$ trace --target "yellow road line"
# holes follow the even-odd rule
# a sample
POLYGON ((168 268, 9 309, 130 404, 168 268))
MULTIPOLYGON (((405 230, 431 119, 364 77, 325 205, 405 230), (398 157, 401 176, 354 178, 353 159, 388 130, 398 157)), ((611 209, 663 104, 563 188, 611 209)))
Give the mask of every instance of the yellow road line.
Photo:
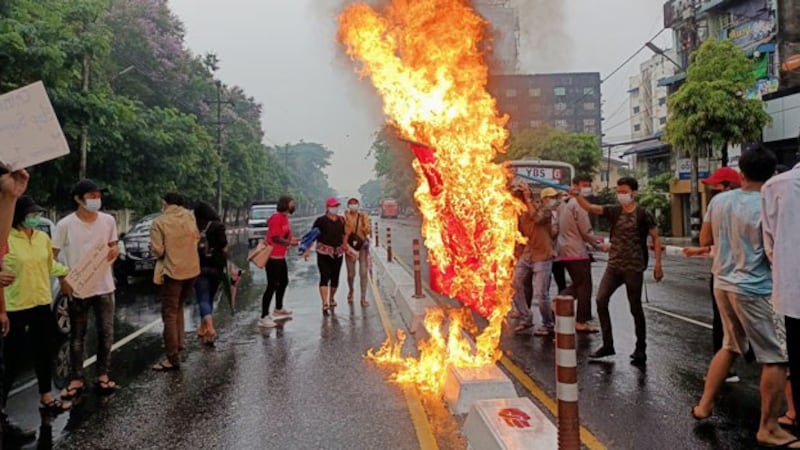
MULTIPOLYGON (((531 393, 531 395, 547 408, 553 416, 557 417, 557 405, 556 401, 537 385, 535 381, 520 367, 504 356, 499 362, 531 393)), ((580 434, 582 443, 590 450, 605 450, 606 446, 600 442, 598 438, 592 434, 590 430, 584 426, 580 426, 580 434)), ((406 270, 413 273, 401 258, 395 256, 394 259, 406 270)), ((424 289, 434 298, 428 286, 424 286, 424 289)))
MULTIPOLYGON (((422 450, 438 450, 438 444, 416 389, 412 386, 403 385, 403 392, 407 405, 417 436, 418 441, 422 450)), ((374 280, 370 277, 371 286, 379 316, 388 339, 394 341, 390 320, 384 306, 383 299, 374 280)))

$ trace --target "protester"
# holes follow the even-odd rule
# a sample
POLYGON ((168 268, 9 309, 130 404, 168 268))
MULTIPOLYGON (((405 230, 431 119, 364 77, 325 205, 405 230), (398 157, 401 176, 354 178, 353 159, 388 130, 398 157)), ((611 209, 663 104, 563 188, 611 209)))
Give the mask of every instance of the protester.
MULTIPOLYGON (((521 319, 521 323, 532 324, 532 317, 530 317, 530 309, 532 305, 533 293, 533 272, 528 270, 517 274, 515 269, 514 280, 515 294, 513 305, 513 309, 508 316, 513 319, 521 319), (525 307, 517 306, 519 302, 516 295, 522 295, 525 307)), ((530 188, 526 183, 520 182, 515 182, 510 187, 513 196, 515 197, 530 209, 532 208, 532 201, 530 188)), ((525 227, 527 222, 525 219, 526 215, 518 217, 518 230, 521 235, 528 239, 525 227)), ((516 244, 514 254, 516 263, 515 268, 518 264, 526 246, 525 244, 516 244)), ((530 326, 524 328, 530 328, 530 326)))
MULTIPOLYGON (((591 303, 592 285, 591 261, 587 246, 599 251, 598 241, 593 232, 588 213, 576 202, 567 197, 558 209, 558 233, 557 244, 558 254, 557 261, 569 274, 571 281, 569 287, 558 286, 561 295, 567 295, 577 299, 576 324, 576 331, 595 333, 599 330, 588 323, 592 320, 592 307, 591 303)), ((592 196, 591 177, 579 176, 572 179, 572 189, 579 190, 584 197, 592 196)))
POLYGON ((799 164, 766 182, 762 189, 762 222, 765 253, 772 263, 773 284, 772 301, 776 313, 784 316, 786 333, 786 343, 788 354, 790 384, 786 389, 789 408, 781 423, 797 426, 797 418, 794 406, 800 404, 800 303, 796 294, 800 289, 800 274, 797 269, 800 265, 800 236, 797 231, 797 227, 800 222, 800 164, 799 164))
POLYGON ((539 305, 543 322, 542 326, 534 331, 534 335, 541 336, 546 336, 554 332, 554 317, 549 292, 550 282, 552 275, 552 262, 555 255, 552 225, 552 210, 557 204, 557 192, 552 188, 544 188, 540 195, 540 201, 535 204, 528 200, 527 210, 520 218, 523 235, 528 239, 515 268, 515 303, 522 316, 521 323, 515 328, 515 332, 522 332, 533 326, 533 315, 523 299, 524 287, 520 284, 532 273, 534 289, 534 297, 539 305))
MULTIPOLYGON (((96 387, 103 395, 116 391, 117 384, 109 378, 109 373, 114 335, 115 287, 111 263, 105 271, 92 286, 87 286, 79 298, 74 294, 69 304, 69 317, 71 325, 70 344, 71 381, 67 387, 61 391, 61 398, 69 400, 77 397, 84 391, 85 385, 83 365, 85 355, 84 351, 89 312, 93 311, 95 318, 97 337, 96 387)), ((59 254, 63 253, 69 266, 75 268, 85 256, 101 245, 108 247, 108 261, 113 262, 119 254, 117 247, 117 225, 114 217, 101 212, 103 189, 89 179, 78 182, 71 190, 72 199, 75 204, 75 211, 59 221, 55 229, 53 240, 54 257, 58 258, 59 254)))
POLYGON ((0 171, 4 172, 0 176, 0 242, 7 242, 12 227, 12 223, 14 215, 14 209, 17 199, 23 195, 26 190, 30 178, 28 172, 24 170, 9 172, 3 167, 0 167, 0 171))
POLYGON ((352 304, 354 300, 354 283, 356 275, 356 265, 358 265, 358 274, 360 283, 361 303, 362 308, 369 306, 367 299, 367 292, 369 257, 369 239, 371 235, 371 225, 369 217, 365 212, 359 211, 359 201, 355 198, 349 198, 347 205, 348 209, 345 213, 345 234, 349 249, 345 257, 348 287, 348 303, 352 304))
POLYGON ((188 299, 196 279, 201 272, 198 252, 199 232, 193 213, 184 208, 185 202, 182 195, 175 193, 167 193, 162 200, 162 214, 154 220, 151 229, 151 252, 157 259, 153 282, 161 286, 159 295, 162 305, 162 318, 164 325, 164 339, 166 358, 152 367, 155 371, 168 371, 180 369, 180 351, 185 347, 184 326, 184 312, 183 307, 188 299))
MULTIPOLYGON (((739 174, 735 169, 728 167, 721 167, 712 174, 709 178, 702 180, 703 183, 710 186, 712 191, 711 199, 719 193, 741 188, 741 178, 739 174)), ((723 336, 723 331, 722 324, 714 293, 714 277, 712 272, 710 279, 710 295, 713 313, 712 328, 712 343, 714 355, 722 348, 723 336)), ((683 251, 686 256, 706 256, 713 257, 713 247, 709 246, 707 247, 686 247, 683 251)), ((726 382, 731 383, 739 382, 740 379, 733 368, 726 379, 726 382)))
MULTIPOLYGON (((329 197, 326 202, 326 214, 316 219, 312 227, 320 230, 320 235, 316 242, 317 264, 320 274, 320 294, 322 302, 322 314, 327 317, 337 305, 335 301, 335 295, 338 288, 343 256, 346 250, 345 235, 345 226, 344 219, 338 215, 340 203, 335 197, 329 197)), ((306 261, 310 255, 310 249, 305 254, 306 261)))
POLYGON ((644 364, 646 360, 646 329, 645 318, 641 300, 642 287, 644 282, 643 273, 646 269, 648 257, 647 236, 651 237, 655 250, 654 278, 658 283, 664 277, 661 262, 661 247, 657 229, 650 215, 636 204, 635 200, 638 193, 638 181, 630 177, 623 177, 617 181, 617 198, 620 204, 603 206, 590 204, 578 189, 573 188, 571 193, 581 207, 589 213, 606 217, 611 225, 610 238, 609 261, 597 292, 597 304, 604 344, 592 354, 592 358, 602 358, 615 355, 612 328, 609 311, 609 304, 612 296, 621 285, 625 285, 632 315, 634 319, 636 338, 636 349, 630 356, 632 364, 644 364))
POLYGON ((201 322, 197 332, 198 338, 202 344, 213 346, 216 340, 217 335, 213 322, 213 305, 216 294, 223 279, 227 258, 228 244, 225 225, 213 206, 205 202, 197 202, 194 208, 194 214, 197 227, 200 232, 200 240, 198 246, 198 253, 201 271, 194 286, 201 322))
POLYGON ((17 200, 7 247, 8 252, 3 259, 3 268, 13 273, 16 277, 4 290, 9 326, 4 345, 3 357, 6 368, 3 381, 3 405, 5 405, 17 374, 27 360, 32 358, 40 396, 39 410, 44 414, 56 415, 71 409, 71 402, 55 399, 52 393, 52 364, 54 333, 55 329, 51 309, 51 293, 50 276, 59 277, 62 292, 69 295, 72 289, 64 279, 70 271, 67 267, 55 261, 51 241, 47 234, 36 229, 44 209, 39 206, 29 196, 22 196, 17 200))
POLYGON ((276 320, 287 319, 291 317, 292 311, 283 306, 284 297, 289 281, 286 258, 289 246, 297 246, 299 242, 292 234, 289 218, 295 211, 295 200, 289 196, 282 196, 279 200, 277 206, 277 212, 269 219, 266 240, 267 244, 274 247, 266 264, 267 287, 262 299, 262 309, 261 318, 258 323, 259 327, 268 328, 277 327, 276 320), (276 301, 276 309, 271 316, 269 312, 270 304, 274 294, 276 301))
POLYGON ((692 410, 692 415, 699 420, 711 417, 714 400, 737 356, 745 354, 749 344, 753 347, 757 362, 762 365, 761 382, 762 407, 760 425, 756 437, 759 445, 800 448, 800 440, 781 428, 777 421, 780 401, 783 393, 788 359, 784 324, 778 318, 770 303, 772 288, 772 274, 762 235, 761 187, 774 173, 776 161, 772 153, 763 149, 745 150, 738 161, 742 175, 742 188, 715 195, 708 207, 700 238, 702 246, 716 245, 712 270, 715 277, 715 296, 724 328, 723 348, 713 358, 709 367, 702 399, 692 410))

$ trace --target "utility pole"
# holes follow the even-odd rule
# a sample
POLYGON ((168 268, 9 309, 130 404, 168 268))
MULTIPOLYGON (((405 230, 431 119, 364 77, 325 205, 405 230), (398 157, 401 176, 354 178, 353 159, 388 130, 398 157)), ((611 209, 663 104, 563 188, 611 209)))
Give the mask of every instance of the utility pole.
MULTIPOLYGON (((80 141, 80 156, 79 179, 85 179, 87 176, 88 150, 89 142, 89 129, 88 116, 85 111, 81 124, 80 141)), ((88 53, 84 53, 82 61, 82 80, 81 91, 85 98, 88 97, 90 82, 90 58, 88 53)))
MULTIPOLYGON (((699 154, 700 148, 690 149, 691 159, 690 194, 690 233, 693 244, 698 245, 702 218, 701 210, 701 204, 699 192, 699 154)), ((698 33, 694 5, 688 6, 690 12, 686 22, 682 31, 685 53, 686 54, 684 72, 688 74, 688 70, 690 62, 690 55, 697 49, 698 33)), ((703 148, 703 152, 709 149, 703 148)))
POLYGON ((222 183, 223 153, 222 136, 223 126, 228 123, 222 121, 222 104, 234 105, 232 101, 226 101, 222 100, 222 90, 223 88, 221 80, 216 80, 216 99, 209 102, 216 105, 216 121, 214 124, 216 127, 216 146, 220 161, 217 171, 216 190, 216 202, 217 210, 220 215, 223 215, 222 190, 222 183))

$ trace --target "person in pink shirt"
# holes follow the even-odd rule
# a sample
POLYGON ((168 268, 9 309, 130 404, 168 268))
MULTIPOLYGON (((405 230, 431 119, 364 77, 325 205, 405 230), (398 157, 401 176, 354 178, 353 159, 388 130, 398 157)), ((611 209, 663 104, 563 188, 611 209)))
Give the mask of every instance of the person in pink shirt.
POLYGON ((284 196, 279 199, 277 206, 277 211, 269 220, 267 226, 266 243, 274 247, 266 264, 267 287, 262 299, 262 311, 261 318, 258 323, 259 327, 268 328, 277 327, 276 320, 285 320, 291 317, 292 311, 284 308, 283 299, 289 282, 286 258, 289 247, 299 245, 299 240, 293 237, 289 217, 295 210, 295 200, 289 196, 284 196), (276 299, 276 308, 271 316, 269 311, 273 295, 276 299))

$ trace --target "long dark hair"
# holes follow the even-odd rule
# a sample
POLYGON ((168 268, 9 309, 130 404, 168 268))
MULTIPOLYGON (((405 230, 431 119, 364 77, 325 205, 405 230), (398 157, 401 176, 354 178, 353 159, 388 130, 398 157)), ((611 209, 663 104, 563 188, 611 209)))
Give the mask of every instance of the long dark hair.
POLYGON ((291 196, 287 195, 285 195, 280 197, 277 203, 277 211, 280 212, 287 212, 289 211, 291 202, 294 200, 291 196))
POLYGON ((194 209, 194 213, 197 223, 199 229, 204 229, 207 224, 214 221, 221 222, 221 219, 217 212, 211 204, 202 201, 198 201, 195 205, 194 209))

